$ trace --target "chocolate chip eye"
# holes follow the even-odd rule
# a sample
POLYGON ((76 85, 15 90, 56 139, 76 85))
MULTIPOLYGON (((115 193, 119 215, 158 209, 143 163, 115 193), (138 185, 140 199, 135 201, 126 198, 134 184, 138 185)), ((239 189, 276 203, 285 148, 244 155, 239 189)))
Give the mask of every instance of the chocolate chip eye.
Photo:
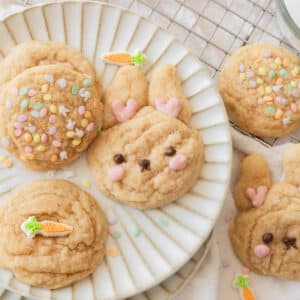
POLYGON ((121 164, 121 163, 125 162, 125 158, 122 154, 118 153, 119 154, 115 154, 113 158, 115 163, 117 164, 121 164))
POLYGON ((268 244, 272 242, 273 240, 273 234, 271 233, 264 233, 262 239, 265 244, 268 244))
POLYGON ((171 146, 167 148, 166 149, 164 153, 166 156, 172 156, 176 154, 176 151, 174 147, 171 146))
POLYGON ((150 161, 147 159, 143 159, 138 162, 138 163, 141 168, 141 172, 145 171, 146 170, 150 170, 150 161))
POLYGON ((294 249, 298 249, 296 243, 296 238, 290 237, 283 237, 282 241, 285 245, 288 251, 292 246, 294 249))

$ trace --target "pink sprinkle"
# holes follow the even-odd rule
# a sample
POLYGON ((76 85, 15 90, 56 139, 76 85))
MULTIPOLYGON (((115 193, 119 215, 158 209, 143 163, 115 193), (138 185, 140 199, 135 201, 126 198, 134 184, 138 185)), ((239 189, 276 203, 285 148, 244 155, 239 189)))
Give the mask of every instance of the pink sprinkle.
POLYGON ((83 106, 79 106, 78 108, 78 112, 81 116, 82 115, 85 113, 85 107, 83 106))
POLYGON ((21 122, 15 122, 14 125, 15 128, 18 129, 22 129, 22 127, 23 127, 21 122))
POLYGON ((31 97, 35 96, 37 93, 37 91, 33 89, 30 89, 28 92, 28 96, 31 97))
POLYGON ((52 143, 53 146, 56 147, 60 147, 61 146, 61 142, 57 140, 54 140, 52 143))
POLYGON ((271 57, 271 53, 267 51, 266 50, 263 54, 263 57, 266 58, 270 58, 271 57))
POLYGON ((288 101, 286 98, 282 98, 281 101, 282 105, 285 105, 283 106, 287 105, 288 101))
POLYGON ((46 143, 48 139, 47 135, 44 133, 41 135, 41 141, 42 143, 46 143))
POLYGON ((31 146, 26 146, 24 149, 25 152, 28 153, 32 153, 32 149, 33 150, 31 146))
POLYGON ((17 87, 13 87, 11 91, 11 92, 13 96, 17 96, 19 94, 18 89, 17 87))
POLYGON ((89 123, 86 129, 86 130, 90 132, 91 131, 93 131, 94 127, 94 123, 89 123))
POLYGON ((16 129, 15 132, 15 136, 19 137, 20 136, 22 135, 22 130, 20 129, 16 129))
POLYGON ((22 114, 18 116, 18 121, 21 122, 25 122, 27 120, 27 116, 24 114, 22 114))
POLYGON ((47 115, 47 109, 46 108, 42 108, 40 111, 40 117, 43 118, 47 115))
POLYGON ((281 104, 282 102, 282 98, 279 96, 278 95, 275 99, 276 103, 281 104))
POLYGON ((50 115, 49 120, 50 123, 54 123, 58 120, 57 119, 56 115, 50 115))
POLYGON ((264 102, 265 102, 263 98, 259 98, 258 101, 259 106, 260 105, 264 104, 264 102))
POLYGON ((297 112, 298 108, 297 110, 297 105, 295 103, 291 103, 290 108, 292 112, 297 112))

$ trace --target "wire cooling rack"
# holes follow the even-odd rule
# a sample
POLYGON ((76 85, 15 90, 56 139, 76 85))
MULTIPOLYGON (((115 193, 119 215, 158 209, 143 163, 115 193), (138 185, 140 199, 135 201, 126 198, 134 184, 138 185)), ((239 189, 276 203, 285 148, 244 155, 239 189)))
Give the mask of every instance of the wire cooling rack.
MULTIPOLYGON (((219 73, 228 56, 235 50, 246 44, 260 41, 264 41, 283 46, 296 53, 296 50, 285 40, 280 32, 279 27, 276 21, 275 10, 275 3, 271 0, 107 0, 102 2, 107 2, 127 8, 150 19, 171 33, 178 39, 184 43, 208 68, 211 75, 217 82, 219 73)), ((288 142, 300 142, 300 129, 288 136, 283 138, 267 138, 261 139, 244 132, 232 123, 233 127, 242 133, 259 141, 266 146, 270 147, 288 142)), ((34 4, 44 1, 23 0, 29 4, 34 4)))

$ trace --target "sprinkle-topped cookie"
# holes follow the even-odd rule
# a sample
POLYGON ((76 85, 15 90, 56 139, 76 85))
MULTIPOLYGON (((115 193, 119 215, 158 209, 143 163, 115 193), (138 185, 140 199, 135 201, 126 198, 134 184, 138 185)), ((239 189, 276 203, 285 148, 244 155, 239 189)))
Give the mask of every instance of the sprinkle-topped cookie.
POLYGON ((97 133, 97 127, 101 120, 102 107, 97 90, 91 78, 75 71, 61 66, 41 66, 27 70, 5 85, 0 96, 2 105, 0 105, 1 125, 1 137, 2 145, 24 163, 28 168, 42 170, 57 168, 77 158, 86 148, 93 139, 97 133))
POLYGON ((226 67, 222 70, 220 78, 220 90, 230 117, 238 125, 251 133, 261 136, 281 136, 293 130, 297 125, 300 119, 300 61, 298 57, 286 49, 276 46, 268 44, 254 44, 240 49, 233 54, 226 67))

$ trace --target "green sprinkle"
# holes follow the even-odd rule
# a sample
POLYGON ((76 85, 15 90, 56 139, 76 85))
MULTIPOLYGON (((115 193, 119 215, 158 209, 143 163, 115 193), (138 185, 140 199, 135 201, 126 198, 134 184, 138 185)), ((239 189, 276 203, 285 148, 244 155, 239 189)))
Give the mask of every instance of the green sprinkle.
POLYGON ((93 83, 91 79, 85 79, 83 82, 84 86, 88 87, 93 85, 93 83))
POLYGON ((71 91, 72 95, 77 95, 79 90, 80 89, 76 86, 72 86, 71 91))
POLYGON ((235 286, 240 288, 243 289, 247 289, 249 286, 249 277, 244 276, 242 275, 238 275, 236 280, 235 282, 235 286))
POLYGON ((97 131, 100 132, 102 128, 102 123, 100 122, 97 127, 97 131))
POLYGON ((268 106, 266 110, 268 115, 274 115, 276 113, 276 109, 274 107, 270 106, 268 106))
POLYGON ((288 71, 284 69, 281 69, 279 72, 280 76, 285 77, 288 75, 288 71))
POLYGON ((269 78, 271 79, 275 77, 276 73, 274 70, 270 70, 269 73, 269 78))
POLYGON ((121 236, 121 232, 119 231, 115 231, 112 235, 113 238, 115 239, 119 239, 121 236))
POLYGON ((131 63, 132 61, 135 65, 139 66, 142 65, 145 61, 146 58, 144 54, 139 50, 138 50, 136 54, 131 57, 131 63))
POLYGON ((40 110, 43 106, 44 105, 40 102, 36 102, 34 105, 34 109, 36 110, 40 110))
POLYGON ((294 87, 290 82, 287 86, 289 91, 291 91, 295 88, 294 87))
POLYGON ((19 92, 21 96, 23 96, 27 95, 28 91, 28 87, 23 87, 19 90, 21 91, 19 92))
POLYGON ((167 227, 169 224, 168 220, 167 220, 164 218, 160 218, 159 221, 160 225, 164 227, 167 227))
POLYGON ((140 233, 140 229, 137 227, 136 226, 133 230, 133 236, 135 237, 139 237, 140 233))
POLYGON ((27 99, 23 99, 21 103, 21 108, 24 109, 28 108, 29 104, 29 100, 27 99))

